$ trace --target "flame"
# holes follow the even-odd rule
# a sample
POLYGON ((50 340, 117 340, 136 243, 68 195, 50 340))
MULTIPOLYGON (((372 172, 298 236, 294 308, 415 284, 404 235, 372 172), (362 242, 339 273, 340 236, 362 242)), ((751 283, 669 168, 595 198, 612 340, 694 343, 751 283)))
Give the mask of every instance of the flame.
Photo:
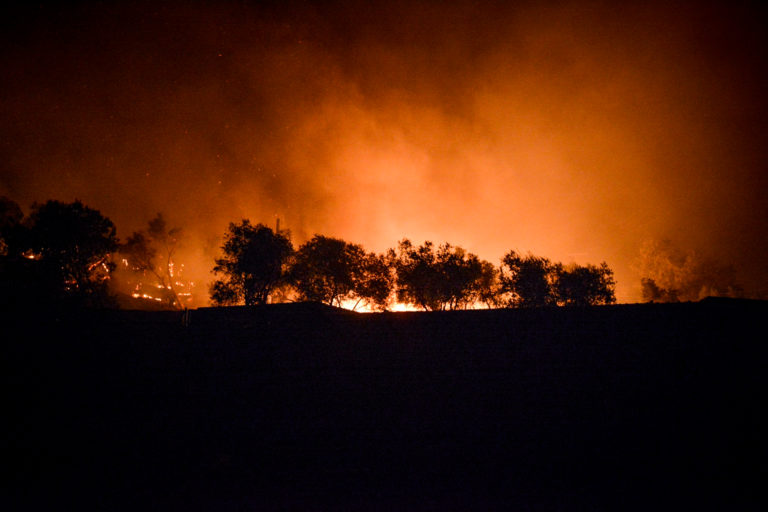
POLYGON ((422 311, 422 309, 417 307, 410 304, 403 303, 397 302, 390 307, 390 311, 395 312, 403 312, 422 311))
MULTIPOLYGON (((176 263, 172 261, 169 264, 169 273, 174 272, 173 286, 164 282, 157 282, 158 278, 153 272, 143 271, 139 273, 133 273, 123 274, 122 279, 127 279, 132 287, 131 298, 152 302, 172 302, 170 297, 174 291, 175 295, 179 301, 181 307, 190 307, 195 299, 195 286, 194 282, 188 281, 183 276, 185 265, 176 263)), ((128 267, 127 260, 123 259, 123 266, 128 267)))
MULTIPOLYGON (((362 313, 373 313, 378 312, 363 301, 359 301, 356 299, 345 299, 341 301, 340 308, 362 313)), ((422 311, 422 309, 409 304, 395 302, 386 310, 392 312, 422 311)))

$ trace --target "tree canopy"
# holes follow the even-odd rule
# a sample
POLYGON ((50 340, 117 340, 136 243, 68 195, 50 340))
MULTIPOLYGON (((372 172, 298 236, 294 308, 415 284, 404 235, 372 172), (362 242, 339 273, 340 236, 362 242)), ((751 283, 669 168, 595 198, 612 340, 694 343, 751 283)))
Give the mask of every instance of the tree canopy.
POLYGON ((360 245, 350 243, 340 239, 319 235, 315 235, 312 239, 301 246, 296 253, 291 272, 292 283, 303 300, 317 301, 331 305, 341 306, 344 299, 354 299, 356 289, 360 289, 366 253, 360 245))
POLYGON ((560 263, 553 263, 549 259, 531 254, 522 256, 515 251, 511 251, 504 256, 500 269, 502 302, 509 307, 536 307, 560 305, 565 306, 578 306, 611 304, 615 302, 615 284, 612 271, 604 261, 600 266, 571 264, 565 266, 560 263))
POLYGON ((604 261, 599 266, 591 265, 584 266, 575 264, 566 266, 558 265, 555 269, 555 288, 558 304, 568 306, 584 306, 605 305, 615 303, 615 283, 612 271, 604 261))
POLYGON ((289 259, 294 253, 289 233, 284 231, 276 232, 262 224, 252 225, 248 219, 243 219, 240 224, 230 223, 222 246, 223 256, 215 260, 214 274, 222 276, 211 285, 211 298, 214 303, 220 305, 243 304, 247 305, 266 304, 276 289, 288 282, 288 269, 289 259))
POLYGON ((418 247, 414 246, 410 240, 404 239, 399 243, 397 252, 393 251, 389 252, 397 274, 397 298, 402 302, 409 303, 427 310, 440 310, 465 308, 476 299, 482 297, 489 298, 488 291, 493 282, 489 267, 475 255, 467 252, 462 247, 454 247, 447 243, 440 245, 436 250, 433 243, 429 241, 418 247))
POLYGON ((364 303, 369 309, 376 311, 385 311, 390 305, 392 301, 392 295, 395 285, 395 277, 389 259, 384 255, 369 253, 363 257, 358 271, 354 277, 354 294, 360 302, 364 303))
POLYGON ((111 220, 104 216, 97 210, 88 207, 78 200, 72 203, 67 203, 51 200, 43 204, 35 204, 26 222, 28 229, 26 257, 39 262, 39 267, 52 287, 53 293, 63 298, 76 298, 89 303, 98 304, 108 301, 107 282, 114 265, 110 259, 111 254, 116 251, 118 244, 115 227, 111 220))
POLYGON ((503 257, 500 269, 501 292, 504 298, 502 300, 505 305, 512 307, 538 307, 554 305, 556 301, 555 291, 553 287, 555 276, 555 267, 549 259, 530 254, 523 256, 512 250, 503 257))

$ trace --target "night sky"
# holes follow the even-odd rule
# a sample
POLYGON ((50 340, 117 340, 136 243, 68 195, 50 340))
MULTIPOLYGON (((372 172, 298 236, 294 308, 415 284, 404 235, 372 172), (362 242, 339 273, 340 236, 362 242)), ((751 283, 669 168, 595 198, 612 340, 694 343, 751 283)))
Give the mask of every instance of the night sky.
POLYGON ((278 215, 297 245, 317 233, 340 237, 380 252, 404 237, 457 244, 495 263, 510 249, 583 264, 605 261, 616 271, 618 301, 639 301, 639 276, 633 270, 640 246, 647 240, 669 239, 685 250, 696 250, 734 265, 748 295, 768 297, 767 233, 768 229, 767 18, 754 2, 389 2, 192 2, 186 3, 96 2, 4 9, 0 41, 0 191, 28 209, 34 201, 79 199, 113 219, 123 239, 159 211, 187 232, 182 256, 191 273, 206 281, 227 223, 245 218, 272 225, 278 215))

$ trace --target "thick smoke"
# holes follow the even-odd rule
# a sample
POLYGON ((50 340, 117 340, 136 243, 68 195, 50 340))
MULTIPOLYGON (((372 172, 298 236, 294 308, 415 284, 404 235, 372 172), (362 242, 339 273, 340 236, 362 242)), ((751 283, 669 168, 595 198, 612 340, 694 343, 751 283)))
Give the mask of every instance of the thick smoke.
POLYGON ((114 219, 123 239, 159 212, 185 230, 185 265, 199 282, 206 282, 226 223, 246 218, 272 225, 278 216, 299 244, 316 232, 345 238, 380 252, 403 238, 452 242, 496 263, 511 248, 566 262, 595 263, 605 260, 615 269, 619 301, 640 300, 640 276, 632 269, 644 240, 668 238, 733 264, 748 294, 768 293, 768 273, 764 264, 768 211, 766 178, 765 19, 757 8, 695 3, 618 5, 608 2, 572 2, 548 4, 402 2, 240 4, 83 4, 63 11, 37 6, 17 15, 3 35, 0 166, 0 192, 27 206, 33 201, 80 199, 114 219))
POLYGON ((686 253, 667 240, 660 241, 648 240, 642 245, 637 263, 637 270, 641 277, 643 299, 662 302, 695 301, 711 296, 726 297, 743 297, 743 289, 736 279, 733 267, 693 251, 686 253))

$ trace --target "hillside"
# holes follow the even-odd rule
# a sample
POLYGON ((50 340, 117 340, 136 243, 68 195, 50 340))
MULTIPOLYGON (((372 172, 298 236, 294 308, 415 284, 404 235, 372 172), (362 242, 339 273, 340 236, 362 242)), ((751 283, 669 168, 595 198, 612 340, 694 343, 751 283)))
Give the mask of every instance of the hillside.
POLYGON ((357 314, 313 304, 201 309, 192 311, 188 327, 177 312, 106 311, 72 314, 3 315, 9 396, 5 457, 14 474, 1 495, 7 510, 35 510, 52 503, 63 509, 198 510, 594 510, 726 508, 742 510, 759 509, 765 460, 766 349, 763 341, 768 302, 708 300, 699 303, 628 305, 604 307, 414 313, 357 314))

